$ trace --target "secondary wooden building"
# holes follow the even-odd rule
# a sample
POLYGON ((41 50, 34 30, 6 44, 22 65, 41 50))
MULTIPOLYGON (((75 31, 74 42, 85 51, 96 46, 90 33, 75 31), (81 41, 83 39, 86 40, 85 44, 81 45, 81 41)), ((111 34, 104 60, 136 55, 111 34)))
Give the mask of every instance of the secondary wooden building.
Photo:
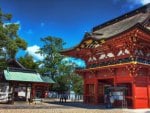
POLYGON ((97 26, 93 28, 91 33, 86 33, 83 39, 80 44, 73 48, 62 52, 62 54, 82 59, 86 62, 86 69, 77 69, 76 72, 83 76, 84 82, 84 102, 90 104, 105 104, 105 96, 109 94, 113 96, 115 100, 113 104, 114 107, 119 107, 142 108, 150 108, 150 4, 149 4, 123 15, 119 17, 97 26))
POLYGON ((2 71, 1 70, 0 77, 0 103, 4 103, 18 101, 26 101, 38 98, 44 98, 48 95, 46 95, 48 92, 51 86, 54 82, 51 78, 47 76, 43 76, 38 73, 35 71, 29 69, 25 69, 20 63, 15 60, 7 60, 8 64, 8 68, 2 71))

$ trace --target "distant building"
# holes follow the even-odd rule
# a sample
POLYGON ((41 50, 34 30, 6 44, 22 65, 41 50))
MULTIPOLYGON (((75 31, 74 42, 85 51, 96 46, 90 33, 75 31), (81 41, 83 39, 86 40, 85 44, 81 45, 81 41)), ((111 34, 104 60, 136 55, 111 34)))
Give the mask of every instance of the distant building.
POLYGON ((14 60, 7 60, 8 64, 8 68, 4 70, 1 70, 0 75, 0 103, 4 103, 18 101, 28 101, 29 99, 42 98, 43 98, 47 95, 45 95, 49 90, 50 86, 55 82, 52 79, 47 76, 42 76, 38 73, 35 71, 24 68, 19 62, 13 59, 14 60))
POLYGON ((83 59, 86 63, 87 67, 84 69, 79 69, 75 71, 83 76, 84 82, 84 102, 90 104, 104 104, 106 101, 106 96, 109 95, 113 96, 114 100, 113 106, 116 107, 141 108, 150 108, 150 4, 147 5, 116 18, 93 28, 91 33, 86 33, 83 39, 80 44, 73 48, 62 52, 65 55, 83 59))

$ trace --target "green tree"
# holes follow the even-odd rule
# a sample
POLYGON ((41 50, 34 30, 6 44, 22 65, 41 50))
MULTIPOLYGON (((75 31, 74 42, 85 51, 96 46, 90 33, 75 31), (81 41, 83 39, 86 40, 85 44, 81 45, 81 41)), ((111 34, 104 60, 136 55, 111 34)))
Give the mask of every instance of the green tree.
POLYGON ((73 90, 74 91, 76 95, 80 95, 83 94, 83 81, 82 77, 75 73, 75 70, 77 66, 75 63, 71 62, 64 62, 64 66, 62 68, 64 69, 61 69, 65 71, 63 71, 65 75, 67 75, 66 79, 68 82, 66 83, 69 83, 70 89, 68 90, 73 90))
POLYGON ((8 58, 15 58, 15 56, 19 49, 21 49, 25 50, 27 46, 27 43, 23 39, 19 37, 18 32, 19 28, 19 24, 10 23, 11 19, 12 19, 12 15, 11 14, 7 14, 3 13, 1 9, 0 10, 0 40, 1 40, 0 44, 0 48, 4 48, 8 51, 6 53, 8 58), (9 23, 9 24, 7 23, 8 21, 9 23))
POLYGON ((7 22, 11 20, 12 16, 11 14, 4 14, 1 9, 0 7, 0 41, 1 39, 0 44, 0 54, 1 58, 0 67, 3 66, 4 63, 7 63, 3 61, 5 60, 5 56, 6 56, 3 51, 3 48, 6 47, 8 38, 6 35, 6 31, 7 32, 5 28, 4 27, 4 22, 7 22))
POLYGON ((83 94, 83 81, 82 77, 76 74, 72 74, 71 78, 72 88, 72 90, 76 93, 74 94, 81 95, 83 94))
POLYGON ((12 17, 12 15, 10 14, 4 14, 1 9, 0 7, 0 26, 2 26, 3 25, 5 21, 10 21, 12 17))
POLYGON ((61 63, 61 59, 62 61, 63 57, 59 52, 64 49, 63 48, 64 43, 62 39, 60 38, 48 36, 49 37, 42 38, 41 40, 44 44, 42 48, 41 47, 39 53, 44 56, 44 60, 42 61, 41 62, 42 66, 43 65, 41 69, 40 68, 40 72, 44 74, 44 73, 49 72, 50 72, 50 76, 51 76, 53 80, 55 77, 55 76, 60 75, 61 71, 60 68, 62 64, 61 63))
POLYGON ((34 60, 32 56, 28 54, 27 53, 24 57, 20 57, 18 60, 24 67, 28 69, 32 69, 37 70, 39 65, 37 64, 39 63, 34 62, 34 60))
POLYGON ((56 77, 55 80, 56 80, 56 84, 54 84, 54 86, 53 90, 58 91, 56 92, 70 91, 74 91, 76 95, 82 95, 83 93, 83 81, 82 77, 75 73, 75 69, 76 65, 74 63, 68 62, 63 62, 60 68, 61 72, 61 75, 56 77))
POLYGON ((17 53, 19 49, 25 50, 27 46, 27 43, 23 39, 19 37, 18 33, 17 33, 19 29, 19 25, 17 24, 7 24, 9 25, 5 25, 4 29, 6 29, 6 34, 5 34, 7 38, 7 43, 5 48, 7 49, 7 54, 8 58, 15 58, 16 54, 17 53))
POLYGON ((55 78, 56 84, 54 84, 53 89, 55 91, 60 92, 58 93, 63 93, 70 90, 71 84, 71 77, 70 76, 73 71, 72 69, 72 65, 68 65, 64 62, 61 61, 61 66, 60 64, 59 71, 60 71, 59 76, 56 76, 55 78))
POLYGON ((63 75, 59 76, 56 76, 55 79, 56 82, 53 86, 52 90, 57 91, 59 93, 63 93, 69 90, 70 88, 70 82, 68 78, 68 75, 63 75))
POLYGON ((6 68, 7 66, 7 64, 5 60, 6 56, 6 52, 3 51, 3 49, 7 44, 7 39, 8 39, 6 35, 6 29, 5 31, 3 24, 4 26, 4 22, 9 21, 10 21, 10 20, 12 16, 13 15, 8 14, 4 14, 0 8, 0 41, 1 39, 0 44, 0 70, 2 70, 6 68))

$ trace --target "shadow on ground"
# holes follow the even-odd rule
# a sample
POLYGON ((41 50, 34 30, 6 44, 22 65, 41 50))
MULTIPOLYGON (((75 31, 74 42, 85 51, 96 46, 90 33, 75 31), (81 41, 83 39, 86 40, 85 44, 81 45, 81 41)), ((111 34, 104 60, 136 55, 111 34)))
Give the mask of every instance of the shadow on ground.
POLYGON ((97 105, 96 107, 96 105, 92 105, 86 104, 82 102, 65 102, 67 103, 63 102, 64 103, 60 102, 46 102, 49 104, 61 105, 62 106, 65 108, 67 107, 68 108, 78 108, 91 109, 106 109, 105 106, 101 105, 97 105))
POLYGON ((0 109, 73 109, 77 108, 90 109, 106 109, 104 108, 106 107, 102 106, 89 105, 82 103, 84 102, 70 102, 62 103, 58 102, 54 101, 56 102, 44 102, 40 104, 29 104, 26 102, 20 102, 13 104, 0 104, 0 109))
POLYGON ((99 109, 112 110, 110 109, 106 109, 105 106, 100 105, 96 106, 97 105, 91 105, 85 104, 82 102, 71 102, 61 103, 58 101, 46 101, 48 102, 44 102, 40 104, 30 104, 26 102, 18 102, 14 104, 0 104, 0 109, 74 109, 78 108, 85 109, 99 109))

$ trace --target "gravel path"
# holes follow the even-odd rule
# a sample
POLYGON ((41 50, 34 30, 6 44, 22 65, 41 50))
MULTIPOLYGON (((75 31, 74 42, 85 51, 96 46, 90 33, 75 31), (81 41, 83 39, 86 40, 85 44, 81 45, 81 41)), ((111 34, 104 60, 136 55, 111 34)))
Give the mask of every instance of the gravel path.
POLYGON ((1 104, 0 105, 0 113, 150 113, 150 111, 149 109, 145 110, 138 110, 122 109, 105 109, 104 106, 96 106, 88 105, 81 103, 77 102, 79 103, 71 102, 73 103, 69 102, 67 103, 51 102, 47 102, 49 103, 45 103, 34 105, 36 104, 30 104, 30 105, 27 103, 17 103, 13 105, 1 104))
POLYGON ((0 113, 129 113, 131 112, 127 112, 122 110, 96 110, 82 109, 15 109, 9 110, 11 109, 4 109, 6 110, 2 109, 4 110, 0 110, 0 113))

